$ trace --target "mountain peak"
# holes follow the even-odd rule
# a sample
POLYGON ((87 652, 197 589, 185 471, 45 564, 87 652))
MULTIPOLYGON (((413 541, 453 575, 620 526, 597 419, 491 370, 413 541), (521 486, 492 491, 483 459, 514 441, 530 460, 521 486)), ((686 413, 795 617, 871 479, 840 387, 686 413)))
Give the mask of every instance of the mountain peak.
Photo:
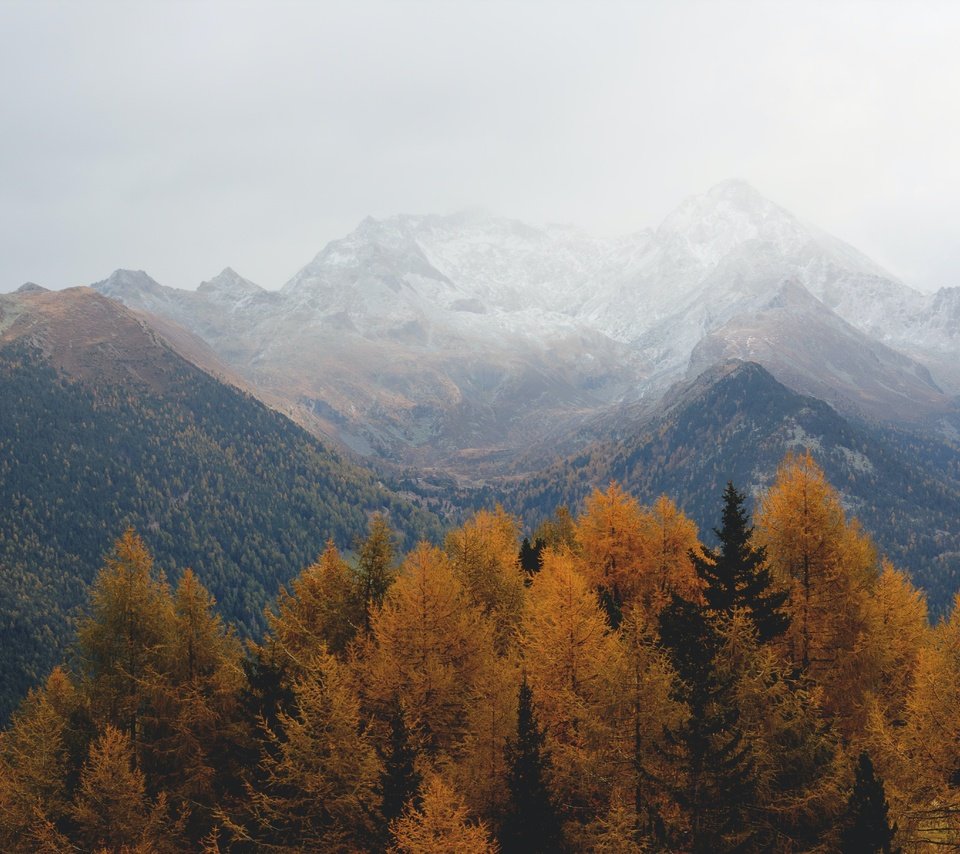
POLYGON ((16 293, 20 294, 29 293, 33 293, 48 292, 48 289, 40 285, 33 282, 26 282, 17 289, 16 293))
POLYGON ((241 276, 229 266, 223 269, 218 275, 211 279, 203 282, 198 287, 198 292, 216 292, 239 296, 249 295, 263 292, 263 288, 241 276))

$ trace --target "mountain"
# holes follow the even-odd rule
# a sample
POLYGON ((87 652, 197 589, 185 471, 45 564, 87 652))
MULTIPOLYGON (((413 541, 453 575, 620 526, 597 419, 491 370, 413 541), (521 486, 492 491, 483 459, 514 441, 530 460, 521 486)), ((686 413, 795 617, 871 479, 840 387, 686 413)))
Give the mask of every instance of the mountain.
POLYGON ((924 296, 908 287, 851 247, 805 223, 740 181, 726 181, 684 202, 657 227, 617 238, 599 239, 567 226, 536 227, 476 210, 456 214, 367 218, 348 236, 332 241, 279 290, 265 291, 228 269, 193 292, 162 287, 143 273, 120 271, 92 287, 132 307, 186 326, 254 387, 306 415, 310 426, 360 454, 418 466, 438 466, 467 477, 492 475, 533 445, 550 447, 621 406, 658 399, 672 384, 730 356, 759 360, 792 389, 820 396, 847 413, 939 430, 954 430, 952 398, 960 391, 959 297, 951 290, 924 296))
POLYGON ((329 537, 347 549, 365 532, 370 513, 385 511, 407 547, 421 536, 439 536, 438 521, 385 488, 374 475, 351 464, 295 424, 236 387, 200 369, 133 312, 87 288, 55 292, 30 289, 0 297, 0 489, 0 642, 6 652, 0 660, 0 716, 8 712, 20 694, 61 658, 78 608, 111 542, 130 524, 142 535, 169 577, 189 564, 216 597, 221 611, 251 633, 263 628, 263 610, 282 584, 315 558, 329 537))
POLYGON ((847 419, 823 401, 791 391, 758 364, 736 361, 713 367, 695 379, 672 388, 657 414, 608 429, 608 437, 534 474, 502 483, 502 500, 533 527, 562 503, 575 509, 592 490, 616 480, 646 503, 666 493, 697 523, 704 537, 718 522, 722 491, 728 479, 755 498, 771 483, 785 452, 809 450, 842 496, 848 511, 857 516, 885 553, 927 591, 933 613, 943 613, 960 583, 960 533, 955 522, 960 516, 960 447, 953 443, 903 430, 847 419))

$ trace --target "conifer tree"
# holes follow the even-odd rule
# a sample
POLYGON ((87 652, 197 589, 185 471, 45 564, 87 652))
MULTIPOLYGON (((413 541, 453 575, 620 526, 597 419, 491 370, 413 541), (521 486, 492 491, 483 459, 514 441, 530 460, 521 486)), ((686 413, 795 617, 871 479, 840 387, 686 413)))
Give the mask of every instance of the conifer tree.
POLYGON ((153 559, 142 540, 129 528, 116 543, 94 583, 91 596, 91 615, 81 623, 78 632, 78 651, 86 689, 94 713, 102 724, 111 724, 122 729, 129 737, 135 765, 139 764, 143 712, 147 702, 148 676, 166 671, 174 633, 173 600, 168 585, 153 569, 153 559))
POLYGON ((741 849, 749 840, 750 832, 743 815, 754 798, 753 764, 748 743, 738 725, 739 714, 734 693, 735 683, 731 675, 722 673, 716 663, 723 639, 708 617, 705 607, 674 595, 670 604, 660 613, 659 622, 661 640, 677 672, 675 697, 686 705, 689 713, 683 723, 666 731, 668 756, 679 772, 679 784, 663 781, 686 814, 688 822, 684 843, 695 854, 711 854, 741 849))
POLYGON ((847 805, 845 824, 841 833, 841 851, 845 854, 898 854, 899 850, 892 845, 897 829, 895 824, 891 827, 888 820, 889 807, 885 795, 883 781, 875 775, 873 765, 867 753, 863 751, 859 757, 854 786, 847 805))
POLYGON ((395 550, 393 540, 393 531, 384 515, 376 512, 371 519, 367 537, 358 544, 358 562, 357 567, 359 595, 364 611, 364 627, 368 629, 372 610, 380 607, 395 575, 394 566, 395 550))
POLYGON ((496 854, 497 848, 490 838, 489 832, 484 822, 474 823, 468 820, 468 811, 459 795, 438 775, 432 775, 423 788, 420 808, 410 807, 391 826, 395 844, 388 850, 394 854, 496 854))
POLYGON ((532 545, 529 538, 525 537, 522 542, 519 553, 519 559, 521 567, 526 574, 531 576, 536 574, 541 569, 541 554, 546 545, 545 539, 536 536, 532 545))
POLYGON ((728 481, 723 497, 722 525, 714 530, 719 540, 719 548, 704 551, 704 557, 692 552, 691 556, 698 575, 704 583, 704 596, 710 609, 717 614, 729 615, 739 607, 747 610, 756 629, 758 642, 765 643, 783 634, 789 625, 789 618, 782 609, 788 597, 787 590, 779 591, 773 589, 773 580, 766 562, 765 549, 752 544, 753 530, 744 507, 745 497, 728 481))
POLYGON ((142 851, 176 851, 182 849, 177 840, 177 828, 167 821, 165 796, 163 792, 153 804, 147 798, 145 776, 133 766, 133 754, 129 736, 109 724, 102 734, 90 747, 89 757, 82 770, 72 812, 76 827, 75 838, 83 843, 87 850, 142 851))
POLYGON ((508 769, 509 806, 501 834, 501 843, 504 854, 532 854, 554 852, 559 849, 561 842, 560 822, 547 784, 552 762, 545 748, 545 735, 537 720, 531 689, 524 674, 519 691, 516 738, 509 742, 506 749, 508 769))
POLYGON ((404 718, 399 700, 395 698, 390 724, 389 752, 385 758, 381 782, 381 814, 389 822, 401 816, 405 805, 413 801, 416 808, 415 800, 422 780, 415 766, 416 756, 404 718))
MULTIPOLYGON (((358 612, 360 604, 366 607, 366 601, 358 603, 357 579, 330 539, 319 559, 305 569, 293 580, 291 593, 282 587, 278 596, 276 613, 267 613, 271 631, 268 643, 276 658, 292 673, 302 672, 301 662, 307 661, 321 643, 333 654, 341 654, 363 622, 363 615, 358 612)), ((382 540, 375 549, 370 545, 360 573, 377 573, 376 565, 389 566, 392 557, 387 557, 382 540)), ((370 592, 369 588, 361 592, 365 598, 370 592)))

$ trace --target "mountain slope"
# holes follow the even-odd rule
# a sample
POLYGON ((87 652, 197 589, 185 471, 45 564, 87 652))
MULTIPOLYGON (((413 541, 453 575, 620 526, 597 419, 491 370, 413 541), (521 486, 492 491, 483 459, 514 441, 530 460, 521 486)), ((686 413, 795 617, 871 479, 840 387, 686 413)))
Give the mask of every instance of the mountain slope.
POLYGON ((246 379, 293 411, 308 412, 314 427, 358 452, 409 464, 439 466, 473 477, 480 461, 493 472, 534 444, 548 444, 626 402, 656 399, 672 384, 720 359, 736 355, 760 361, 795 390, 811 392, 850 410, 888 421, 937 423, 960 388, 959 300, 949 291, 922 296, 851 247, 796 218, 741 181, 726 181, 682 203, 659 227, 612 239, 593 238, 570 227, 537 227, 480 212, 366 219, 351 234, 331 242, 278 291, 264 291, 228 269, 193 292, 161 287, 144 274, 121 270, 93 287, 129 305, 185 325, 246 379), (751 347, 746 339, 757 326, 802 324, 815 320, 819 349, 751 347), (817 306, 781 299, 785 287, 808 293, 817 306), (845 366, 852 353, 857 363, 852 374, 845 366))
POLYGON ((346 549, 365 531, 370 512, 386 511, 408 546, 420 535, 438 535, 438 522, 382 487, 372 475, 346 462, 296 425, 253 398, 195 368, 128 310, 85 288, 55 293, 22 293, 0 298, 0 485, 0 641, 2 645, 0 715, 61 656, 75 610, 114 538, 130 524, 139 530, 167 573, 177 574, 189 563, 216 597, 223 613, 253 633, 263 626, 262 610, 280 585, 316 557, 329 537, 346 549))
POLYGON ((849 508, 875 538, 880 548, 927 590, 934 613, 946 609, 960 584, 960 534, 955 523, 960 514, 960 447, 908 432, 847 420, 822 401, 792 392, 757 364, 734 362, 714 369, 671 391, 659 415, 631 425, 623 424, 604 442, 596 443, 514 486, 505 501, 532 525, 562 503, 576 507, 591 490, 616 479, 647 503, 665 492, 696 521, 705 536, 716 523, 721 493, 728 479, 755 496, 770 483, 785 452, 809 449, 849 508))

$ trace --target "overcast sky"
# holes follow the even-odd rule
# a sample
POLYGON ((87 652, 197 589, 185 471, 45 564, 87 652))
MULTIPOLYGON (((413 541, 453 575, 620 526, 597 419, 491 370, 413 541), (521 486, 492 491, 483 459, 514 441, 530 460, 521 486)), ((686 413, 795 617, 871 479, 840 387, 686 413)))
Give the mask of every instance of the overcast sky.
POLYGON ((367 214, 446 212, 473 205, 536 223, 567 221, 602 235, 657 225, 682 199, 728 177, 743 177, 771 199, 858 247, 907 282, 924 290, 960 282, 960 4, 952 2, 595 2, 275 2, 0 2, 0 292, 30 280, 51 287, 91 283, 120 267, 144 269, 164 284, 190 288, 229 265, 264 287, 278 287, 329 241, 348 232, 367 214))

